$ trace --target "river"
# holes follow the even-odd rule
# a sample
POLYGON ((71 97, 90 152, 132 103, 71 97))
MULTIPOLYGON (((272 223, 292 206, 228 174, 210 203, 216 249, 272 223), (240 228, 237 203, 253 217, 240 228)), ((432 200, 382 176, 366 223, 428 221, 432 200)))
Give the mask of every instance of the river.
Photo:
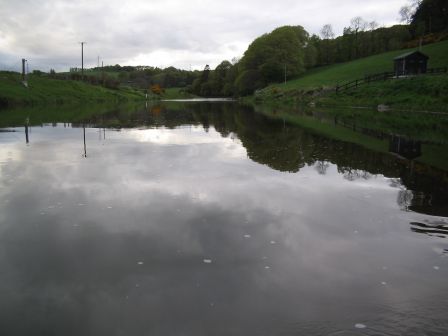
POLYGON ((182 102, 126 111, 116 111, 76 121, 58 120, 40 122, 31 114, 27 126, 12 123, 1 128, 0 140, 0 335, 409 335, 446 335, 448 331, 448 172, 394 153, 378 152, 355 143, 332 139, 312 130, 261 114, 234 102, 182 102))

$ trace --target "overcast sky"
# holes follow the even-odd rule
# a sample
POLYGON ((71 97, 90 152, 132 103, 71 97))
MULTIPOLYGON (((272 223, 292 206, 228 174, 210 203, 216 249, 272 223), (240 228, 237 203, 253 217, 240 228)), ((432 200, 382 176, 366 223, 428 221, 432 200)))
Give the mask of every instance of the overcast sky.
POLYGON ((225 0, 87 0, 0 0, 0 69, 19 70, 21 58, 27 58, 31 69, 40 69, 47 72, 51 67, 59 71, 80 65, 80 41, 87 41, 85 48, 85 65, 95 66, 99 55, 105 64, 171 66, 187 69, 202 69, 206 63, 214 67, 223 60, 242 56, 251 41, 258 36, 282 25, 302 25, 310 34, 319 32, 324 24, 331 23, 337 36, 341 34, 344 27, 348 26, 352 17, 360 16, 369 21, 377 21, 380 25, 389 26, 398 22, 400 7, 406 4, 405 0, 225 0))

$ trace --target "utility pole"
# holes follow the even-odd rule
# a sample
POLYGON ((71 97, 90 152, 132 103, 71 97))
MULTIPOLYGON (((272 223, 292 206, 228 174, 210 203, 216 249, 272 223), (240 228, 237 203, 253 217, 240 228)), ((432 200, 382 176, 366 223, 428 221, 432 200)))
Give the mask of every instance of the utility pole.
POLYGON ((84 44, 88 43, 84 41, 78 43, 82 44, 81 45, 81 54, 82 58, 81 56, 82 60, 82 80, 84 80, 84 69, 83 62, 84 64, 83 59, 83 50, 84 44))
POLYGON ((28 61, 26 59, 22 58, 22 84, 26 87, 28 88, 27 75, 28 61))
POLYGON ((25 67, 26 59, 23 58, 22 61, 22 80, 24 83, 26 78, 25 76, 26 72, 25 71, 25 67))
POLYGON ((97 66, 99 69, 100 65, 100 56, 98 56, 98 61, 97 66))
POLYGON ((101 63, 102 79, 102 83, 104 87, 105 78, 104 73, 104 61, 102 61, 101 63))

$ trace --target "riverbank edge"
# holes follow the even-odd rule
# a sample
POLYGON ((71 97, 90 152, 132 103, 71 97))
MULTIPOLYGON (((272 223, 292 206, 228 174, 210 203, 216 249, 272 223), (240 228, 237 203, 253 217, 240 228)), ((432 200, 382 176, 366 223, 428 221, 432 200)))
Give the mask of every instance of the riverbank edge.
POLYGON ((375 109, 397 110, 413 112, 440 113, 448 113, 448 75, 435 76, 424 75, 373 83, 342 92, 336 93, 334 87, 302 88, 284 88, 281 84, 268 87, 257 91, 251 96, 240 98, 244 102, 249 102, 257 104, 268 104, 288 107, 296 105, 304 105, 312 107, 351 107, 375 109))
MULTIPOLYGON (((364 134, 343 126, 335 125, 322 119, 318 120, 313 116, 309 116, 301 114, 292 113, 283 106, 276 104, 257 104, 252 100, 246 99, 240 101, 240 103, 253 106, 256 112, 264 115, 269 118, 285 121, 290 124, 299 126, 317 134, 336 140, 346 142, 353 143, 374 151, 394 155, 389 152, 389 144, 387 138, 380 139, 364 134)), ((422 146, 423 155, 415 160, 416 161, 444 171, 448 171, 448 153, 446 145, 442 146, 438 144, 424 143, 422 146)))
POLYGON ((49 105, 53 106, 92 103, 99 103, 137 101, 145 99, 145 94, 142 92, 129 87, 120 87, 116 89, 112 89, 79 81, 54 79, 52 78, 34 75, 29 75, 26 82, 22 82, 20 74, 12 72, 0 72, 0 109, 36 106, 49 105))

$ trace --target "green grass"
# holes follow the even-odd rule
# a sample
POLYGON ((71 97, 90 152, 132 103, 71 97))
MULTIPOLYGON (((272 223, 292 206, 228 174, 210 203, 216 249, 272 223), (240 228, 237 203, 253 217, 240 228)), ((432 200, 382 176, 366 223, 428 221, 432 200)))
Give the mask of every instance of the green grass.
POLYGON ((30 75, 28 79, 29 87, 27 88, 22 85, 20 74, 11 72, 0 72, 0 106, 8 106, 25 105, 41 103, 56 103, 95 102, 118 101, 141 99, 144 95, 130 88, 125 88, 117 90, 112 90, 77 81, 52 79, 44 76, 30 75))
POLYGON ((111 112, 115 113, 125 111, 132 111, 137 107, 141 108, 141 102, 127 102, 121 103, 110 102, 100 104, 96 103, 55 105, 39 104, 32 106, 23 106, 10 109, 6 109, 0 110, 0 128, 15 127, 19 127, 24 125, 26 121, 32 126, 41 125, 45 123, 76 123, 89 122, 111 112))
MULTIPOLYGON (((376 127, 369 128, 387 132, 389 127, 396 128, 394 124, 397 120, 393 117, 388 121, 389 117, 382 115, 376 118, 372 118, 372 114, 366 115, 364 111, 355 116, 352 112, 347 111, 343 113, 332 111, 325 112, 323 111, 318 112, 314 111, 313 115, 308 115, 305 113, 299 113, 282 109, 279 110, 264 106, 257 106, 256 111, 274 119, 282 119, 290 124, 297 125, 317 134, 333 139, 353 143, 378 152, 389 153, 389 145, 387 137, 381 139, 362 133, 361 129, 372 120, 377 123, 376 127), (350 120, 344 120, 344 115, 349 118, 356 118, 357 130, 339 125, 334 125, 334 116, 338 115, 339 122, 344 121, 350 123, 350 120), (378 118, 387 124, 378 123, 377 118, 378 118)), ((410 133, 411 138, 422 140, 426 140, 441 141, 445 145, 439 145, 423 144, 423 155, 415 160, 444 170, 448 169, 448 148, 446 144, 446 133, 440 133, 438 139, 427 139, 425 136, 425 127, 421 127, 422 131, 421 137, 418 137, 418 129, 415 129, 415 138, 410 133)), ((418 126, 412 116, 409 126, 412 129, 418 126)), ((425 126, 430 127, 430 122, 425 126)), ((432 120, 432 122, 437 122, 437 120, 432 120)), ((448 120, 444 120, 446 125, 448 120)), ((423 122, 424 116, 420 121, 423 122)), ((401 124, 402 120, 397 122, 401 124)), ((434 137, 433 133, 430 138, 434 137)))
POLYGON ((375 108, 381 104, 389 105, 392 109, 412 111, 431 111, 444 112, 448 113, 448 75, 440 76, 421 76, 395 80, 390 80, 382 82, 376 82, 366 85, 361 86, 357 89, 348 90, 343 92, 338 95, 334 93, 317 98, 315 101, 322 105, 337 106, 365 106, 375 108))
POLYGON ((160 98, 165 99, 184 99, 195 98, 196 96, 192 94, 185 92, 184 88, 167 88, 160 98))
MULTIPOLYGON (((366 75, 389 71, 393 71, 393 58, 404 53, 415 50, 415 48, 389 52, 345 63, 316 68, 309 71, 304 75, 299 78, 289 81, 285 84, 278 84, 272 85, 267 88, 277 87, 285 90, 292 89, 310 89, 320 87, 332 87, 338 84, 364 77, 366 75)), ((422 51, 430 57, 428 67, 432 68, 448 66, 448 41, 445 41, 424 46, 422 51)))
MULTIPOLYGON (((103 71, 95 69, 84 69, 84 74, 87 76, 95 76, 99 78, 102 78, 103 74, 103 71)), ((114 71, 104 71, 104 75, 107 77, 112 78, 118 80, 120 72, 114 71)), ((59 72, 58 75, 67 75, 67 76, 74 73, 68 72, 59 72)), ((77 71, 79 72, 74 72, 76 73, 80 75, 81 75, 81 71, 77 71)))
POLYGON ((376 139, 371 137, 349 129, 345 127, 332 124, 329 119, 323 118, 319 120, 312 116, 301 113, 301 114, 285 110, 280 110, 264 107, 257 107, 256 111, 274 119, 282 119, 291 124, 300 126, 316 133, 334 139, 359 144, 370 149, 381 152, 387 152, 387 141, 376 139))
MULTIPOLYGON (((376 107, 380 104, 386 104, 395 109, 421 111, 429 111, 448 112, 448 75, 435 76, 429 75, 404 79, 381 81, 376 82, 343 92, 336 96, 332 90, 320 90, 333 88, 338 84, 342 84, 355 79, 362 79, 365 75, 389 71, 393 70, 393 57, 415 49, 405 49, 372 56, 350 62, 312 69, 301 77, 282 84, 271 85, 264 89, 256 92, 253 98, 256 101, 264 104, 279 103, 287 105, 306 104, 313 102, 318 104, 330 106, 355 106, 376 107)), ((448 40, 424 46, 422 51, 430 57, 428 66, 431 68, 448 67, 448 40)))

